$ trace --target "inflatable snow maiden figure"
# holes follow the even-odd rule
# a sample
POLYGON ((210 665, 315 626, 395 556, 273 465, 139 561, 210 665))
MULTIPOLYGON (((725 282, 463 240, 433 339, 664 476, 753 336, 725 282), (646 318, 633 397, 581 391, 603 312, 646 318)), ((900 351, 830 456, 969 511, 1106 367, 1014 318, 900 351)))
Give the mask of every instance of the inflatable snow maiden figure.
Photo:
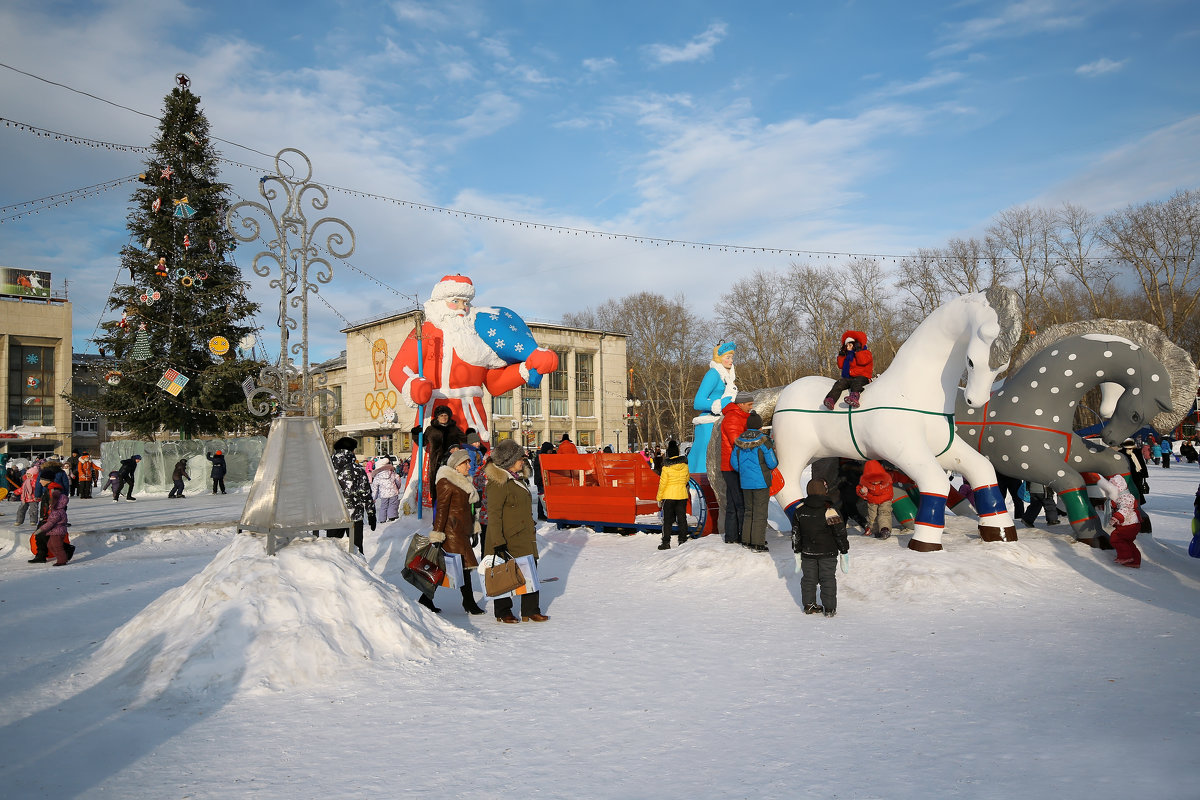
POLYGON ((694 410, 704 412, 693 419, 694 427, 693 443, 688 455, 689 473, 707 473, 706 455, 714 427, 721 419, 721 410, 733 400, 737 393, 734 357, 736 346, 733 342, 724 342, 714 347, 712 361, 694 398, 694 410))
POLYGON ((947 471, 960 473, 971 483, 980 517, 979 534, 984 541, 1015 541, 1015 528, 997 484, 996 473, 990 462, 954 432, 954 413, 960 376, 966 371, 965 399, 968 407, 982 407, 988 400, 996 376, 1006 368, 1021 331, 1017 294, 1010 289, 996 285, 985 292, 964 295, 935 309, 904 343, 886 371, 863 389, 860 409, 825 410, 821 403, 834 381, 813 375, 789 384, 777 397, 772 425, 785 485, 777 498, 791 518, 792 507, 800 501, 801 473, 811 460, 827 456, 887 460, 915 481, 922 497, 909 549, 920 551, 940 551, 946 501, 950 488, 947 471))

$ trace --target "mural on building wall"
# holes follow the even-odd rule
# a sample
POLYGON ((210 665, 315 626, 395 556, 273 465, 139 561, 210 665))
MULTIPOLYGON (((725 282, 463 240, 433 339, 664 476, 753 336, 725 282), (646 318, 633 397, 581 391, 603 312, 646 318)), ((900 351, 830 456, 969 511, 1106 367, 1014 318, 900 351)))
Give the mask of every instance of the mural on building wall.
POLYGON ((384 421, 391 422, 395 420, 395 410, 398 400, 397 392, 388 385, 388 347, 385 339, 379 338, 372 343, 371 356, 374 379, 374 388, 364 396, 365 407, 372 419, 384 418, 384 421))

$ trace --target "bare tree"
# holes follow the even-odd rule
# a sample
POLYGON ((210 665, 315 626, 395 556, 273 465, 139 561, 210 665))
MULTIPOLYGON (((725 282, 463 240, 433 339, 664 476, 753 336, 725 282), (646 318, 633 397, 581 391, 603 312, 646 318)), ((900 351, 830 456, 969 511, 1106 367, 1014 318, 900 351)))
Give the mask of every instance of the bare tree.
POLYGON ((670 437, 683 435, 691 430, 691 402, 707 359, 703 358, 705 327, 702 320, 690 311, 682 294, 670 299, 656 293, 643 292, 604 302, 594 310, 567 314, 562 318, 565 324, 586 327, 595 327, 627 333, 627 360, 631 371, 630 390, 632 398, 642 401, 635 427, 641 441, 665 442, 670 437))
POLYGON ((736 282, 719 300, 715 308, 721 335, 737 344, 737 369, 740 386, 744 388, 777 386, 794 379, 801 349, 801 337, 798 330, 799 322, 786 279, 778 273, 759 270, 752 275, 736 282))
POLYGON ((843 289, 849 279, 845 268, 817 269, 793 264, 787 276, 788 286, 794 300, 799 325, 800 341, 808 345, 798 364, 800 374, 832 374, 836 368, 836 357, 841 337, 851 317, 843 289))
MULTIPOLYGON (((1115 316, 1112 304, 1114 283, 1118 273, 1114 264, 1103 254, 1097 257, 1095 251, 1104 249, 1099 237, 1100 227, 1094 215, 1080 206, 1065 202, 1055 215, 1056 224, 1051 246, 1068 276, 1073 279, 1086 298, 1086 311, 1093 317, 1115 316)), ((1063 299, 1066 307, 1082 310, 1069 290, 1063 290, 1063 299)))
MULTIPOLYGON (((1195 329, 1194 318, 1200 298, 1200 265, 1197 261, 1197 248, 1200 237, 1200 193, 1187 190, 1178 192, 1165 201, 1127 207, 1106 217, 1096 236, 1133 271, 1148 305, 1149 320, 1160 327, 1173 341, 1184 343, 1186 333, 1195 329)), ((1194 346, 1196 341, 1187 341, 1186 346, 1194 346)))

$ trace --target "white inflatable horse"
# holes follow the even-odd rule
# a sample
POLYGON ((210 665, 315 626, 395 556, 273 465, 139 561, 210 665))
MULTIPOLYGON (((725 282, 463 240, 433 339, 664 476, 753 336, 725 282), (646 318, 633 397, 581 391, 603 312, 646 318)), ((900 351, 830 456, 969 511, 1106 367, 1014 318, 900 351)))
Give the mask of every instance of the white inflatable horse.
POLYGON ((801 473, 812 460, 829 456, 887 460, 915 481, 922 496, 910 550, 940 551, 945 505, 950 486, 946 470, 960 473, 971 483, 980 517, 979 532, 983 541, 1016 541, 1015 526, 1000 494, 993 465, 954 432, 954 411, 960 376, 966 371, 965 399, 969 406, 984 407, 997 375, 1006 368, 1020 332, 1018 297, 1011 289, 996 286, 987 291, 962 296, 935 309, 900 348, 888 369, 862 391, 860 408, 851 409, 840 401, 831 412, 821 406, 833 380, 817 376, 804 377, 785 387, 778 397, 772 420, 781 471, 786 483, 776 498, 791 516, 792 506, 804 496, 801 473))

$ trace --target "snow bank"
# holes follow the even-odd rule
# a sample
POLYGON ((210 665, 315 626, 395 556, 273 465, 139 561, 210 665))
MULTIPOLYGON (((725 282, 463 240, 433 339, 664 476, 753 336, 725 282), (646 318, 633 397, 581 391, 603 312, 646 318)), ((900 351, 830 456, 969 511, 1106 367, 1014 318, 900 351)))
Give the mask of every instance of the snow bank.
POLYGON ((467 634, 418 607, 367 568, 360 558, 348 554, 336 540, 299 538, 269 558, 261 538, 239 534, 205 569, 182 586, 166 593, 109 636, 95 655, 86 673, 90 681, 113 676, 117 684, 133 690, 139 703, 168 693, 189 699, 224 698, 237 694, 284 690, 343 679, 350 669, 429 656, 441 644, 466 640, 467 634))

